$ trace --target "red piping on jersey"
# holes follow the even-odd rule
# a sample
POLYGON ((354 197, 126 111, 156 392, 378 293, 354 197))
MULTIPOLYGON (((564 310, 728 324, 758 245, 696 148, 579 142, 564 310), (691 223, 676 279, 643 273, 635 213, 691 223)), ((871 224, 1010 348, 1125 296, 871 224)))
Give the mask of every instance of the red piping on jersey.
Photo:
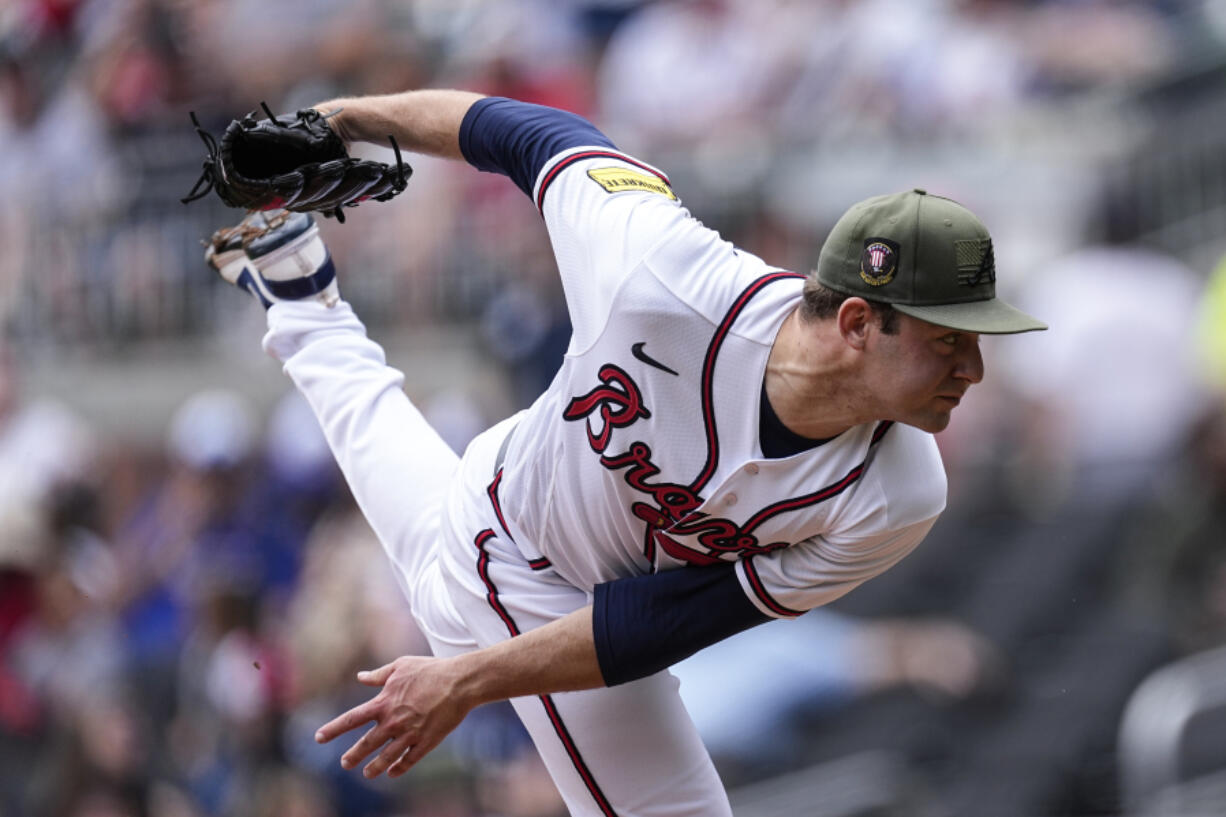
MULTIPOLYGON (((725 563, 723 559, 707 554, 702 553, 682 545, 662 531, 654 531, 654 539, 665 553, 676 560, 684 562, 688 565, 709 566, 725 563)), ((653 561, 653 573, 657 570, 653 561)))
MULTIPOLYGON (((745 523, 743 530, 749 533, 769 518, 779 513, 796 510, 822 502, 841 493, 853 484, 863 475, 868 463, 866 459, 850 471, 841 480, 815 492, 779 502, 762 509, 745 523)), ((891 420, 879 424, 871 436, 870 448, 878 443, 893 424, 891 420)))
MULTIPOLYGON (((487 491, 492 507, 502 529, 510 541, 514 542, 514 539, 510 533, 503 514, 497 492, 503 475, 503 469, 499 468, 492 483, 488 486, 487 491)), ((551 561, 544 557, 528 561, 529 567, 535 571, 543 570, 552 567, 551 561)))
POLYGON ((874 431, 869 445, 874 445, 882 439, 887 431, 891 428, 894 423, 893 421, 883 421, 874 431))
POLYGON ((495 536, 495 531, 487 528, 479 533, 474 542, 479 552, 477 567, 478 573, 487 589, 487 600, 496 613, 500 617, 512 636, 519 635, 517 626, 497 597, 497 591, 489 573, 489 556, 484 546, 489 539, 495 536))
POLYGON ((578 161, 594 158, 610 158, 629 163, 654 175, 671 187, 669 179, 661 172, 651 167, 621 153, 605 150, 590 150, 573 154, 561 160, 550 170, 542 181, 536 200, 537 209, 543 211, 543 201, 547 189, 562 170, 578 161))
POLYGON ((762 522, 779 513, 796 510, 812 505, 833 497, 844 491, 858 480, 864 472, 865 464, 861 463, 851 470, 841 480, 816 492, 782 501, 766 507, 761 510, 748 521, 743 528, 746 533, 757 528, 762 522))
MULTIPOLYGON (((867 468, 867 459, 852 470, 841 480, 817 492, 781 502, 763 509, 746 523, 744 530, 750 531, 771 516, 781 512, 796 510, 828 499, 844 491, 858 480, 867 468)), ((804 611, 796 611, 777 602, 767 591, 753 564, 753 555, 742 560, 744 571, 754 593, 764 606, 781 616, 792 617, 801 615, 804 611)), ((871 436, 870 447, 876 445, 893 425, 893 421, 886 421, 879 424, 871 436)))
POLYGON ((731 327, 749 300, 766 286, 780 280, 804 278, 800 273, 778 272, 763 276, 755 281, 739 296, 721 322, 714 335, 708 348, 704 362, 701 389, 702 411, 707 437, 707 460, 699 475, 690 487, 696 495, 703 489, 714 473, 719 459, 719 444, 713 402, 713 379, 715 359, 731 327))
MULTIPOLYGON (((577 772, 605 817, 617 817, 616 813, 599 787, 586 763, 579 752, 550 695, 540 695, 539 698, 553 727, 577 772)), ((497 534, 489 528, 483 530, 476 536, 474 543, 478 550, 477 571, 487 590, 487 601, 503 622, 511 637, 519 636, 520 630, 498 597, 498 592, 489 571, 489 556, 484 544, 497 534)))
POLYGON ((514 542, 516 537, 511 536, 511 531, 506 530, 506 519, 503 518, 503 506, 498 500, 498 487, 500 482, 503 481, 503 469, 498 469, 498 474, 494 474, 494 481, 489 483, 489 487, 485 489, 485 493, 489 493, 489 504, 494 506, 494 515, 498 517, 498 524, 506 535, 506 538, 514 542))
POLYGON ((786 607, 774 600, 766 590, 753 564, 752 556, 741 561, 746 576, 757 598, 770 610, 780 616, 792 618, 802 615, 804 611, 799 611, 786 607))

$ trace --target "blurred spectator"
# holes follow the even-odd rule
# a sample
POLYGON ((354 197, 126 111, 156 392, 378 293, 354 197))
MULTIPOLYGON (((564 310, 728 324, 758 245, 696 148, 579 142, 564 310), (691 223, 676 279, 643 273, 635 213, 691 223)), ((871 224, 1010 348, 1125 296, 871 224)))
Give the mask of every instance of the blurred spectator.
POLYGON ((14 360, 5 348, 0 351, 0 769, 0 806, 31 813, 70 812, 91 798, 113 798, 117 809, 128 812, 139 798, 143 745, 138 737, 140 713, 127 699, 122 635, 106 606, 119 577, 109 545, 99 537, 97 446, 92 430, 68 408, 50 399, 27 399, 20 386, 14 360))
POLYGON ((230 586, 254 593, 273 577, 279 543, 268 537, 268 517, 246 503, 256 422, 249 404, 237 394, 221 391, 204 391, 185 401, 177 411, 167 435, 168 473, 164 482, 151 488, 115 535, 124 583, 118 588, 116 603, 123 617, 130 659, 141 668, 147 703, 160 717, 168 717, 173 706, 172 693, 178 655, 198 616, 203 612, 209 590, 230 586))
MULTIPOLYGON (((22 392, 15 361, 8 347, 0 346, 0 589, 0 659, 8 659, 14 642, 43 613, 53 630, 59 630, 77 617, 71 598, 83 592, 97 596, 106 588, 105 548, 82 527, 92 520, 78 519, 77 509, 87 516, 95 480, 96 444, 92 430, 65 405, 47 398, 31 399, 22 392)), ((0 675, 8 661, 0 660, 0 675)), ((20 711, 8 714, 20 719, 20 711)), ((59 683, 74 683, 68 677, 59 683)))
POLYGON ((482 314, 480 327, 487 346, 510 376, 514 403, 517 408, 526 407, 539 395, 552 379, 560 366, 570 340, 571 327, 565 304, 553 287, 547 295, 527 282, 510 282, 502 291, 495 294, 482 314))
POLYGON ((757 124, 775 86, 782 60, 792 55, 798 37, 816 21, 814 14, 794 5, 769 0, 753 4, 742 0, 666 0, 647 6, 614 31, 601 62, 598 89, 602 122, 623 148, 649 157, 662 151, 720 138, 757 124))
POLYGON ((421 403, 421 411, 431 426, 457 454, 461 454, 474 437, 490 425, 492 421, 472 397, 458 391, 444 391, 432 395, 421 403))
POLYGON ((1122 3, 1109 0, 1093 0, 1089 2, 1052 2, 1040 4, 1021 22, 1026 26, 1021 40, 1037 66, 1036 82, 1046 89, 1064 91, 1103 84, 1112 85, 1134 82, 1152 77, 1171 66, 1175 57, 1173 31, 1162 15, 1171 4, 1159 2, 1140 2, 1122 3), (1082 47, 1092 41, 1094 48, 1082 47))
POLYGON ((1179 654, 1185 655, 1226 644, 1226 556, 1220 547, 1226 532, 1226 414, 1219 404, 1188 432, 1179 457, 1163 472, 1161 486, 1135 508, 1130 529, 1121 544, 1121 554, 1113 576, 1120 596, 1130 608, 1158 623, 1169 633, 1179 654))
POLYGON ((1226 264, 1220 264, 1209 280, 1197 309, 1173 319, 1180 326, 1188 325, 1186 314, 1196 315, 1185 340, 1199 381, 1212 395, 1203 404, 1195 423, 1180 425, 1168 433, 1176 434, 1174 456, 1161 473, 1161 483, 1138 505, 1115 576, 1122 598, 1133 608, 1161 623, 1171 634, 1180 653, 1187 654, 1226 644, 1226 556, 1220 547, 1226 534, 1226 393, 1226 358, 1223 354, 1222 327, 1226 321, 1226 304, 1222 297, 1226 280, 1226 264))
POLYGON ((1204 393, 1197 367, 1193 317, 1203 284, 1199 277, 1175 258, 1136 242, 1123 223, 1109 225, 1102 244, 1086 247, 1045 267, 1029 283, 1021 300, 1048 317, 1059 330, 1039 339, 1023 356, 1010 350, 1000 369, 1009 380, 1018 399, 1042 415, 1024 428, 1038 437, 1018 440, 1018 453, 1027 472, 1018 484, 1032 483, 1029 474, 1070 475, 1065 484, 1092 495, 1095 489, 1133 491, 1154 469, 1171 458, 1204 408, 1204 393))
POLYGON ((43 504, 60 488, 90 480, 95 462, 96 444, 91 430, 74 412, 61 402, 48 398, 25 398, 19 395, 16 369, 8 352, 0 347, 0 502, 5 506, 24 503, 43 504))
POLYGON ((838 709, 852 701, 898 687, 911 687, 935 702, 963 700, 975 694, 988 692, 1001 682, 1002 658, 991 643, 961 623, 934 619, 861 620, 821 608, 794 621, 774 621, 707 648, 672 668, 679 680, 681 695, 723 776, 763 772, 786 762, 804 742, 797 715, 838 709), (736 695, 737 705, 729 706, 729 694, 736 695))

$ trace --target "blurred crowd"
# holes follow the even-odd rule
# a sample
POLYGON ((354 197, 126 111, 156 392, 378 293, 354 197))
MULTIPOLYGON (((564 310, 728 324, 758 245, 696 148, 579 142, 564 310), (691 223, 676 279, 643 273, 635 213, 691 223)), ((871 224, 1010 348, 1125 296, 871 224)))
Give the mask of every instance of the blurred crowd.
MULTIPOLYGON (((690 210, 740 245, 785 268, 808 270, 834 217, 859 196, 918 184, 965 201, 992 225, 1008 296, 1054 327, 1042 336, 984 340, 989 374, 939 438, 950 474, 950 509, 918 553, 836 606, 720 644, 678 667, 683 694, 731 786, 872 749, 896 753, 920 784, 900 787, 896 814, 1111 815, 1122 810, 1114 752, 1120 712, 1141 678, 1166 662, 1226 643, 1226 271, 1203 263, 1218 235, 1162 241, 1159 204, 1110 182, 1109 170, 1154 145, 1152 94, 1175 78, 1216 76, 1226 42, 1226 3, 1164 0, 267 0, 9 0, 0 14, 0 602, 0 817, 362 817, 387 814, 475 817, 552 817, 565 812, 508 706, 486 706, 406 779, 372 782, 338 767, 343 746, 316 746, 317 726, 369 694, 352 674, 426 648, 308 410, 266 362, 264 399, 203 381, 164 415, 146 409, 134 387, 122 435, 92 409, 88 382, 70 399, 27 388, 27 374, 73 359, 97 369, 165 343, 217 355, 217 338, 244 335, 254 358, 258 309, 205 274, 199 240, 235 217, 211 199, 182 206, 204 154, 187 112, 214 132, 263 101, 284 112, 338 95, 453 86, 566 108, 590 117, 623 148, 667 170, 690 210)), ((493 406, 458 388, 432 394, 408 385, 456 448, 505 410, 526 405, 555 371, 570 334, 547 239, 532 208, 507 180, 411 157, 416 172, 405 195, 323 226, 347 295, 375 333, 463 325, 505 392, 493 406)), ((1226 212, 1186 171, 1178 183, 1205 212, 1226 212)))
MULTIPOLYGON (((340 94, 379 93, 424 86, 460 87, 563 107, 590 116, 625 148, 668 168, 696 211, 743 243, 781 252, 780 265, 803 267, 812 262, 812 247, 848 199, 917 181, 915 168, 899 164, 900 146, 935 145, 945 154, 926 175, 1004 221, 1011 204, 979 175, 1017 168, 1035 131, 1013 126, 1024 113, 1084 90, 1137 87, 1212 44, 1222 16, 1168 2, 965 0, 507 0, 357 0, 345 3, 238 0, 12 0, 0 13, 0 178, 7 195, 0 211, 0 311, 9 335, 41 354, 213 333, 227 321, 212 284, 198 275, 199 239, 232 217, 213 200, 182 208, 205 151, 189 124, 190 110, 213 132, 263 102, 285 112, 340 94)), ((386 207, 362 214, 361 228, 336 231, 337 256, 365 271, 347 293, 371 320, 424 321, 475 317, 509 278, 549 299, 548 250, 513 188, 458 168, 421 160, 409 192, 386 207)), ((1114 122, 1098 117, 1093 141, 1112 142, 1114 122)), ((1069 135, 1043 128, 1048 141, 1069 135)))

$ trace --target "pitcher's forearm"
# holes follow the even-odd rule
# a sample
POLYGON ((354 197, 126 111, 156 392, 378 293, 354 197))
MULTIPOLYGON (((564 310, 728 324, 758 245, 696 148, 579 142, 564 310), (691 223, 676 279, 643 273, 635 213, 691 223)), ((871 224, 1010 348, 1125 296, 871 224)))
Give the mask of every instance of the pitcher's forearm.
POLYGON ((461 675, 462 694, 478 704, 516 697, 595 688, 604 686, 593 637, 591 606, 587 606, 549 624, 484 649, 454 658, 455 668, 461 675))
POLYGON ((463 159, 458 142, 460 126, 467 111, 483 95, 459 90, 419 90, 387 95, 339 98, 316 104, 315 108, 326 114, 340 109, 329 121, 334 130, 347 142, 363 141, 385 144, 389 135, 394 136, 402 149, 416 153, 452 159, 463 159))

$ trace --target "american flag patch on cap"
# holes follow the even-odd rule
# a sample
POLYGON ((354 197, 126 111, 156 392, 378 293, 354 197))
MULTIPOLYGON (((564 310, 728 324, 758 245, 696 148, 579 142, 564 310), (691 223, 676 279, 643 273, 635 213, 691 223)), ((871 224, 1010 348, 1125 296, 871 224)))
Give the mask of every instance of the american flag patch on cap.
POLYGON ((959 283, 965 286, 976 286, 983 283, 995 283, 994 254, 991 239, 969 239, 954 241, 955 257, 959 283))

